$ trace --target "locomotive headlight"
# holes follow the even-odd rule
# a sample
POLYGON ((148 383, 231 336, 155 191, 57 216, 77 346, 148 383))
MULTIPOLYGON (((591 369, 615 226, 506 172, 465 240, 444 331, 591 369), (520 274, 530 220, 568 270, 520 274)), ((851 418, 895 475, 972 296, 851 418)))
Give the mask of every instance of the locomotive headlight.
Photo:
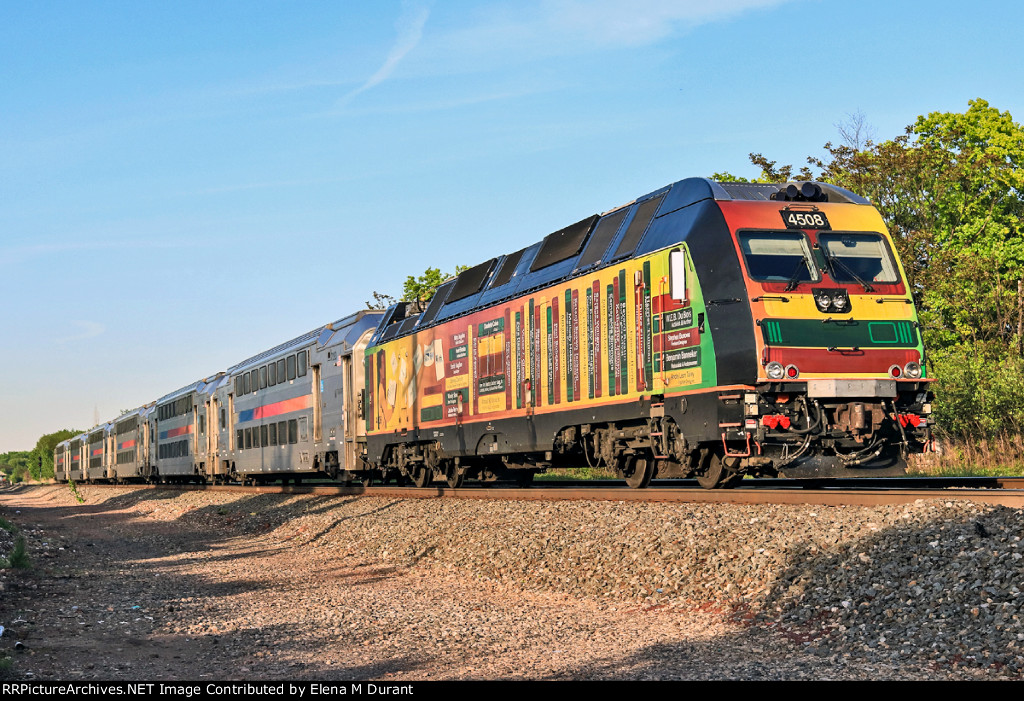
POLYGON ((922 374, 921 364, 911 361, 904 366, 904 370, 905 376, 911 379, 919 379, 922 374))
POLYGON ((815 301, 820 311, 824 311, 828 309, 832 301, 830 297, 826 294, 822 294, 817 296, 815 301))
POLYGON ((846 307, 847 303, 847 298, 841 294, 837 294, 831 298, 831 302, 834 308, 838 311, 842 311, 846 307))
POLYGON ((785 374, 785 369, 781 363, 774 361, 767 364, 766 369, 766 373, 769 379, 778 380, 782 379, 785 374))

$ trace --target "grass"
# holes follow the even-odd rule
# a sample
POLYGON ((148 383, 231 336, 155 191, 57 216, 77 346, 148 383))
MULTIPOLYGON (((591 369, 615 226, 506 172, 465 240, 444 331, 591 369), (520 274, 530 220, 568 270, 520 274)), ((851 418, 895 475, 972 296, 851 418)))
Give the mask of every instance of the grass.
POLYGON ((13 534, 18 530, 15 525, 9 521, 1 517, 0 518, 0 529, 1 529, 13 534))
POLYGON ((535 479, 538 481, 562 481, 573 480, 582 481, 616 479, 617 477, 614 471, 606 468, 595 468, 587 467, 585 468, 559 468, 549 469, 544 473, 536 475, 535 479))
POLYGON ((909 460, 908 474, 916 476, 954 477, 959 476, 1001 476, 1024 475, 1024 436, 1017 434, 1005 434, 992 438, 969 439, 965 438, 943 438, 936 442, 938 452, 911 456, 909 460))

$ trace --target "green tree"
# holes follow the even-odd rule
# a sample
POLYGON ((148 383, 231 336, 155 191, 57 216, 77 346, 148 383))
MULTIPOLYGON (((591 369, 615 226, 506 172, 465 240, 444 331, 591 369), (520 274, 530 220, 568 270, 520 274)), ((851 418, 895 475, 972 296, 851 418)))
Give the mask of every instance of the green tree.
MULTIPOLYGON (((427 268, 424 273, 418 276, 408 276, 403 286, 403 294, 400 301, 407 302, 413 302, 418 309, 422 311, 433 296, 439 286, 449 279, 469 268, 457 264, 454 275, 441 272, 440 268, 427 268)), ((397 301, 392 296, 373 291, 374 300, 366 303, 368 309, 386 309, 397 301)))
POLYGON ((64 429, 50 434, 45 435, 39 438, 31 454, 31 474, 37 479, 49 479, 54 477, 54 464, 53 453, 57 444, 81 434, 82 431, 64 429))

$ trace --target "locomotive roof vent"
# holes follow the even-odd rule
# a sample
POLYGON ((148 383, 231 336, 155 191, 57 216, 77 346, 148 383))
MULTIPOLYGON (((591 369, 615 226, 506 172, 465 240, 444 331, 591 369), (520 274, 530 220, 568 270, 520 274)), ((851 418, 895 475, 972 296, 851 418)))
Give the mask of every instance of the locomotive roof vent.
POLYGON ((808 202, 828 202, 828 196, 817 183, 809 182, 802 182, 800 183, 789 183, 770 196, 772 200, 808 202))

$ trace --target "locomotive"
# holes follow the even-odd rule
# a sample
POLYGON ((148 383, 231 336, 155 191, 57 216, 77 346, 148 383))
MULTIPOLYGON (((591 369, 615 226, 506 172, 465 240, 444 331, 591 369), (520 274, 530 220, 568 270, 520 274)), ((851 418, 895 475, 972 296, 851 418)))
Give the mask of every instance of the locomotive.
POLYGON ((57 447, 56 465, 71 479, 101 479, 91 461, 108 466, 102 479, 258 480, 320 474, 344 480, 402 480, 423 487, 438 479, 458 488, 465 480, 530 482, 535 474, 554 467, 604 466, 634 488, 646 487, 654 477, 694 477, 705 488, 733 487, 746 476, 884 476, 904 473, 907 455, 927 450, 931 441, 931 398, 919 323, 904 271, 878 211, 863 197, 826 183, 721 183, 695 177, 672 184, 617 208, 582 219, 525 248, 481 262, 442 284, 428 303, 400 302, 383 311, 364 310, 267 351, 57 447))

